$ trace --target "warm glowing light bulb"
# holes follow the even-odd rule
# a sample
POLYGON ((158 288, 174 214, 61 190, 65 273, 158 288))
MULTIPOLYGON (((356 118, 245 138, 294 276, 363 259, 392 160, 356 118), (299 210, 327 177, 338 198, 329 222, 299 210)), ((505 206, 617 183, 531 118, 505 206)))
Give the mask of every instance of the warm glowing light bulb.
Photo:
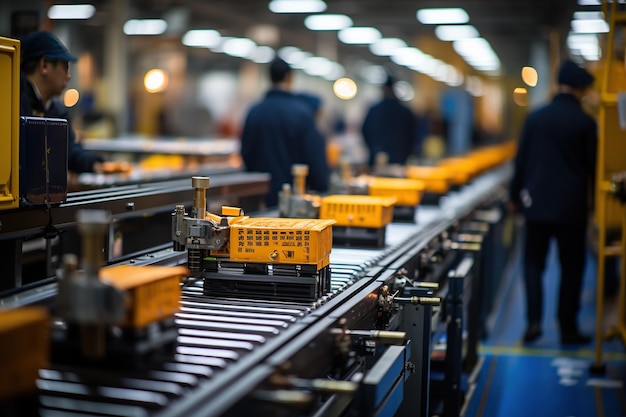
POLYGON ((529 86, 534 87, 537 85, 538 79, 538 74, 535 68, 527 66, 526 66, 522 68, 521 75, 523 82, 527 84, 529 86))
POLYGON ((68 89, 64 94, 63 98, 64 104, 67 107, 72 107, 77 104, 80 95, 79 94, 78 90, 74 89, 68 89))
POLYGON ((357 86, 355 82, 351 79, 347 78, 341 78, 336 80, 333 86, 333 90, 336 96, 341 99, 345 100, 349 100, 355 97, 357 92, 357 86))
POLYGON ((522 107, 526 107, 528 104, 528 98, 527 89, 522 87, 518 87, 514 89, 513 94, 513 101, 518 105, 522 107))
POLYGON ((166 88, 168 83, 168 79, 167 75, 163 70, 157 69, 152 69, 145 74, 144 80, 144 84, 146 91, 150 93, 154 93, 162 91, 166 88))

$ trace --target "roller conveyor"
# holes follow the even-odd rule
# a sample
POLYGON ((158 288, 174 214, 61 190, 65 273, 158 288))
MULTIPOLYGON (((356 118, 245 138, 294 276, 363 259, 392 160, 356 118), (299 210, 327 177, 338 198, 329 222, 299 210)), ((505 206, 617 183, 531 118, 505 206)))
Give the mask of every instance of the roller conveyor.
MULTIPOLYGON (((268 381, 279 371, 307 379, 331 379, 335 338, 329 330, 339 328, 343 318, 350 329, 370 330, 375 328, 376 296, 381 285, 393 283, 398 270, 409 267, 411 279, 427 280, 432 278, 427 275, 417 277, 417 272, 436 270, 436 264, 424 270, 424 254, 433 248, 433 242, 440 242, 441 234, 453 229, 476 209, 490 200, 509 175, 509 167, 502 167, 479 178, 459 192, 443 197, 440 206, 419 206, 416 224, 388 224, 386 247, 378 249, 333 248, 331 255, 331 291, 316 302, 304 303, 208 296, 204 294, 202 279, 191 279, 183 286, 180 311, 175 316, 177 335, 175 343, 146 357, 127 358, 99 363, 64 363, 54 360, 49 368, 39 370, 38 393, 24 402, 7 406, 8 413, 26 410, 34 415, 57 416, 144 416, 319 415, 336 415, 327 410, 327 403, 340 404, 341 395, 311 396, 311 389, 277 389, 268 381)), ((46 290, 39 289, 37 298, 27 292, 2 301, 5 306, 17 306, 35 299, 40 303, 49 303, 55 292, 55 284, 49 284, 46 290)), ((180 255, 166 248, 126 263, 164 264, 181 262, 180 255)), ((397 318, 389 324, 390 330, 403 329, 397 318)), ((345 380, 359 380, 353 375, 346 369, 345 380)))

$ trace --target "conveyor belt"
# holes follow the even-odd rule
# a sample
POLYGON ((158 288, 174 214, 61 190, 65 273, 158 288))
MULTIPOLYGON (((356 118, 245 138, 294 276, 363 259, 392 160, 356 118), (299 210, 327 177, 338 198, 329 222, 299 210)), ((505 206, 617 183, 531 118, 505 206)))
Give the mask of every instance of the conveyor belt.
MULTIPOLYGON (((175 318, 178 329, 177 341, 171 351, 164 350, 141 360, 104 366, 66 365, 54 363, 47 369, 40 370, 38 385, 38 414, 45 416, 189 416, 193 415, 216 416, 229 415, 228 410, 244 399, 275 370, 275 364, 305 346, 310 347, 312 336, 328 330, 337 319, 345 314, 359 304, 400 266, 413 256, 432 239, 487 199, 508 175, 509 170, 503 169, 473 183, 441 203, 441 207, 419 207, 417 224, 388 224, 386 247, 379 249, 333 248, 331 255, 331 292, 316 303, 300 303, 212 297, 203 294, 202 280, 189 281, 182 289, 182 308, 175 318)), ((133 263, 167 263, 169 259, 180 259, 178 255, 167 248, 133 263)), ((12 298, 15 304, 30 299, 25 295, 12 298)), ((49 297, 54 297, 55 288, 52 283, 47 290, 49 297)), ((320 363, 317 368, 324 368, 328 364, 320 363)), ((40 291, 38 301, 45 299, 40 291)))

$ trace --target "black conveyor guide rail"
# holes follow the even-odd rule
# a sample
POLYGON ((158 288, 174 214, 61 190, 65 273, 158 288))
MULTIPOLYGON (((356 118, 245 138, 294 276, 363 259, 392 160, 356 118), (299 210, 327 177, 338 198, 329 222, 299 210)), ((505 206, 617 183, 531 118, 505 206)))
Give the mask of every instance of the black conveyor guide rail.
MULTIPOLYGON (((94 209, 109 210, 114 218, 136 217, 140 214, 173 211, 176 204, 192 201, 194 192, 189 179, 178 180, 119 187, 97 190, 69 193, 66 202, 60 205, 51 207, 50 213, 43 207, 22 208, 0 212, 0 239, 11 239, 41 233, 52 217, 53 225, 60 230, 76 224, 76 211, 80 209, 94 209), (127 205, 132 202, 132 207, 127 205)), ((211 187, 208 191, 209 198, 223 195, 228 197, 247 196, 253 193, 263 194, 261 187, 267 187, 269 179, 268 174, 258 173, 232 173, 227 175, 211 177, 211 187)))
MULTIPOLYGON (((44 409, 89 413, 102 407, 128 415, 175 416, 220 416, 266 379, 282 361, 291 357, 325 332, 344 314, 380 287, 382 281, 391 277, 398 266, 417 253, 433 238, 446 229, 457 219, 466 215, 483 202, 509 177, 510 167, 504 166, 476 179, 464 189, 449 198, 441 208, 421 207, 417 210, 430 211, 430 218, 422 224, 388 224, 386 248, 380 249, 333 248, 331 256, 331 278, 335 291, 322 305, 270 302, 263 300, 243 300, 203 296, 201 281, 190 282, 183 288, 182 309, 177 316, 179 331, 176 354, 162 354, 139 372, 106 370, 100 382, 96 376, 86 377, 80 373, 88 370, 51 366, 50 370, 41 372, 39 399, 44 409), (174 383, 163 388, 166 392, 154 392, 153 380, 165 380, 174 383), (352 274, 353 282, 344 278, 352 274), (332 273, 333 266, 340 272, 332 273)), ((167 248, 143 258, 143 264, 177 262, 177 254, 167 248)), ((56 292, 56 284, 48 284, 47 296, 51 299, 56 292)), ((159 192, 153 188, 148 193, 159 192)))

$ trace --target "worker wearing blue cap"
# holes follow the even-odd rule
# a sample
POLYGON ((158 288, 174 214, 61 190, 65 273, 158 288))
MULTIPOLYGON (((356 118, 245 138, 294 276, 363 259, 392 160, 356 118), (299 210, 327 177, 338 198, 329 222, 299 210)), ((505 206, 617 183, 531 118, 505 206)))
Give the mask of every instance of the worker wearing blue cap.
POLYGON ((583 68, 568 60, 562 63, 557 75, 558 91, 549 104, 530 113, 526 119, 522 128, 515 160, 515 170, 510 189, 511 209, 521 211, 525 218, 526 235, 523 262, 527 304, 527 328, 522 340, 527 343, 542 336, 542 320, 543 302, 542 279, 551 238, 556 240, 561 271, 558 310, 560 338, 562 344, 587 344, 592 339, 579 331, 577 316, 579 311, 586 250, 586 223, 591 210, 589 197, 594 183, 597 139, 597 123, 582 108, 581 101, 593 84, 594 77, 583 68))
POLYGON ((69 53, 68 48, 57 38, 51 33, 44 31, 30 33, 21 43, 21 94, 20 111, 22 116, 48 117, 66 119, 68 123, 68 170, 75 172, 86 172, 99 171, 103 160, 100 155, 87 151, 77 142, 68 111, 62 103, 54 99, 63 93, 71 77, 69 64, 76 61, 75 57, 69 53))

